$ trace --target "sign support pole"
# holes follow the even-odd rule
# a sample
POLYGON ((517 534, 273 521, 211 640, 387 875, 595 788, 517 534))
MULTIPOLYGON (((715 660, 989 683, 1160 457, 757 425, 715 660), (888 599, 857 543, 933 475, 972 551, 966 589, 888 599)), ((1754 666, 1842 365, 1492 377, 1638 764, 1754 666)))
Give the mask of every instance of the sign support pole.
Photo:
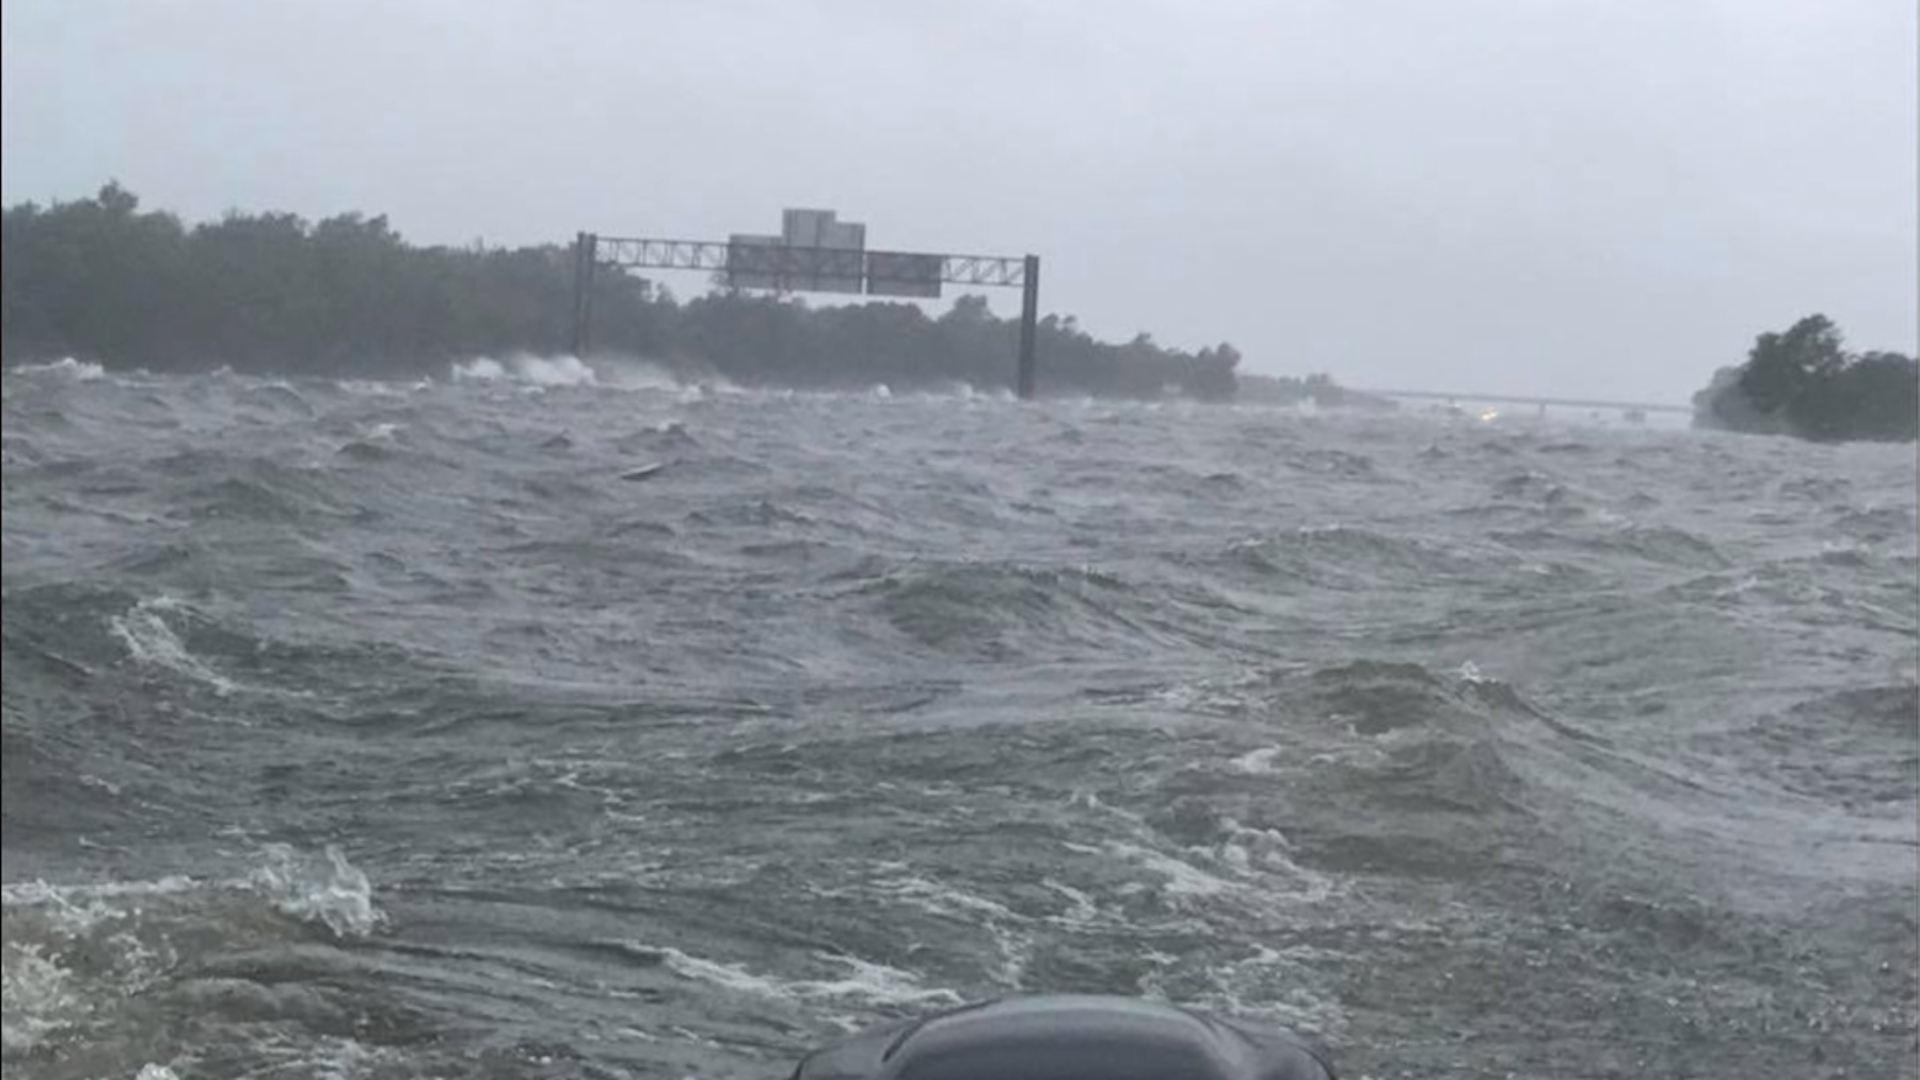
POLYGON ((1018 365, 1016 376, 1016 394, 1020 400, 1029 400, 1034 396, 1037 317, 1040 261, 1038 256, 1030 254, 1024 258, 1023 297, 1020 330, 1018 365))
POLYGON ((583 360, 591 349, 591 337, 594 279, 597 260, 598 239, 593 233, 581 232, 576 237, 574 256, 573 293, 573 318, 571 342, 572 355, 583 360))

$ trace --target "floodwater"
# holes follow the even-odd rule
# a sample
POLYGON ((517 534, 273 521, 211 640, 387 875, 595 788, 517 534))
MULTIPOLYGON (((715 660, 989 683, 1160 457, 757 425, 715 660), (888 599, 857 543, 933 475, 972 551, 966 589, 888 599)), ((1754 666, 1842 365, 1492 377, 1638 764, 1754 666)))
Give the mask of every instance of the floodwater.
POLYGON ((8 1078, 780 1077, 807 1046, 881 1019, 1009 991, 1088 990, 1150 995, 1288 1024, 1325 1045, 1348 1078, 1914 1076, 1916 1045, 1917 606, 1914 450, 1532 421, 936 395, 737 392, 597 377, 578 364, 529 362, 417 385, 106 375, 72 362, 4 376, 4 1012, 8 1078))

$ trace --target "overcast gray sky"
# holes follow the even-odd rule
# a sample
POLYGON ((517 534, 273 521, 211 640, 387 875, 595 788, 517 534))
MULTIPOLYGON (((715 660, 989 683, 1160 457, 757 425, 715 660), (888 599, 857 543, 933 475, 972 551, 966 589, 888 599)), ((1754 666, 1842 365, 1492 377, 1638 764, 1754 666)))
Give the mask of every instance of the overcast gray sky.
POLYGON ((1042 254, 1045 310, 1073 313, 1102 337, 1148 330, 1171 345, 1235 342, 1255 372, 1329 371, 1353 385, 1685 399, 1720 364, 1738 361, 1754 334, 1819 310, 1838 320, 1856 348, 1916 349, 1917 11, 1914 0, 1315 0, 1255 2, 693 2, 405 0, 7 0, 4 6, 4 200, 78 197, 117 177, 146 201, 199 220, 228 208, 382 212, 419 242, 564 240, 576 230, 718 238, 731 231, 775 231, 782 206, 826 206, 867 224, 870 247, 1042 254))

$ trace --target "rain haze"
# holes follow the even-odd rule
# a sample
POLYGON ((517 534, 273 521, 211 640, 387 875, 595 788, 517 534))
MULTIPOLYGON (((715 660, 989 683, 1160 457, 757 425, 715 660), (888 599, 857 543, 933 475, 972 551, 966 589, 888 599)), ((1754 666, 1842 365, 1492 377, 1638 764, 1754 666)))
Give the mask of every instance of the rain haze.
POLYGON ((1683 400, 1718 366, 1739 361, 1755 334, 1819 310, 1833 317, 1856 347, 1914 351, 1916 327, 1916 7, 1905 0, 1637 3, 963 4, 338 3, 6 3, 4 30, 4 200, 78 198, 114 177, 154 205, 200 220, 229 209, 384 213, 416 243, 558 243, 579 230, 704 238, 769 228, 783 206, 827 206, 866 224, 875 247, 1041 254, 1048 261, 1044 304, 1110 339, 1144 331, 1180 348, 1231 340, 1255 373, 1329 372, 1348 385, 1683 400))
POLYGON ((1072 2, 4 0, 4 201, 0 224, 0 1057, 6 1080, 1056 1079, 1177 1080, 1870 1077, 1920 1078, 1920 407, 1916 0, 1376 0, 1072 2))

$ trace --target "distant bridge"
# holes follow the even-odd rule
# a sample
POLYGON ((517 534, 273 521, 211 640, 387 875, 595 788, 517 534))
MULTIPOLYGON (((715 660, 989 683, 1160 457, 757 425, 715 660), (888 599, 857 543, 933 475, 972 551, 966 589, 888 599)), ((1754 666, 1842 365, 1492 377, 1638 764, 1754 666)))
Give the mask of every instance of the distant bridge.
POLYGON ((1629 411, 1670 413, 1690 415, 1694 412, 1691 406, 1606 400, 1536 397, 1497 394, 1391 390, 1370 390, 1362 392, 1380 397, 1401 399, 1500 404, 1512 404, 1629 411))

